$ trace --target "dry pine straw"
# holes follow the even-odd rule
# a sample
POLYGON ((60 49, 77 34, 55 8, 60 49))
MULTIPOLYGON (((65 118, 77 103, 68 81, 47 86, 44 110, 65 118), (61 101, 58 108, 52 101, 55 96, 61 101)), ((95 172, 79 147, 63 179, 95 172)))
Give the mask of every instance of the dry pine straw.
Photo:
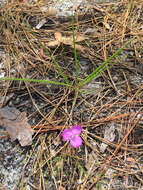
MULTIPOLYGON (((107 83, 103 82, 104 83, 101 95, 96 96, 100 99, 95 106, 89 107, 89 112, 93 113, 88 117, 86 122, 81 120, 80 122, 83 127, 83 138, 85 143, 81 150, 84 151, 82 158, 92 150, 100 157, 102 157, 102 161, 99 165, 99 170, 95 167, 89 178, 85 176, 83 184, 77 186, 82 189, 90 189, 102 179, 108 167, 112 167, 115 162, 116 168, 118 172, 121 168, 115 161, 117 160, 125 164, 122 168, 123 174, 132 173, 130 168, 126 172, 127 165, 123 162, 122 158, 118 159, 120 155, 120 150, 123 150, 122 154, 124 155, 130 152, 130 158, 134 158, 136 160, 134 164, 139 166, 138 169, 138 173, 134 173, 132 174, 134 181, 133 186, 137 180, 142 185, 142 180, 138 174, 141 171, 142 165, 136 158, 141 155, 140 147, 141 145, 136 140, 136 144, 128 144, 129 136, 133 137, 135 127, 137 131, 142 123, 142 118, 137 116, 137 114, 142 114, 142 92, 142 86, 139 84, 135 87, 131 85, 129 79, 130 73, 136 71, 136 68, 130 67, 128 64, 121 60, 121 65, 125 69, 124 74, 120 71, 113 72, 109 68, 107 73, 102 75, 103 79, 107 80, 107 83), (123 133, 124 131, 122 141, 113 143, 105 141, 110 145, 108 154, 104 156, 95 148, 92 145, 89 141, 90 137, 94 142, 96 138, 98 143, 105 142, 103 136, 103 132, 100 127, 110 123, 111 122, 116 122, 120 127, 124 126, 123 133), (124 97, 117 96, 112 90, 113 88, 117 93, 116 88, 113 78, 116 72, 123 85, 121 85, 122 93, 131 98, 127 101, 124 97), (106 101, 110 93, 113 99, 116 96, 116 101, 118 112, 115 108, 115 102, 106 101), (96 135, 93 139, 87 133, 93 130, 96 135), (122 111, 122 107, 126 108, 122 111), (136 181, 133 177, 136 176, 136 181)), ((137 40, 133 45, 126 49, 127 52, 131 51, 135 52, 135 57, 128 60, 134 62, 138 60, 140 64, 143 58, 139 59, 139 55, 141 54, 142 40, 142 34, 143 34, 140 20, 143 12, 142 3, 138 1, 121 1, 116 5, 103 7, 95 5, 93 6, 93 10, 87 8, 85 15, 91 13, 90 18, 84 17, 80 20, 77 19, 75 25, 77 31, 79 31, 86 36, 86 33, 88 27, 95 31, 87 35, 88 39, 81 45, 87 50, 84 55, 80 52, 78 52, 78 57, 82 56, 90 60, 90 64, 95 68, 95 61, 97 65, 105 60, 114 52, 127 40, 131 37, 135 36, 137 40)), ((14 58, 16 64, 13 64, 9 57, 6 70, 9 71, 11 67, 16 67, 20 64, 23 65, 24 71, 20 69, 18 75, 23 76, 23 74, 30 73, 30 78, 35 78, 41 76, 43 77, 49 75, 49 71, 53 71, 55 69, 49 60, 44 60, 46 59, 36 52, 41 50, 36 41, 32 41, 33 37, 30 32, 25 29, 22 25, 18 24, 18 19, 15 23, 12 18, 15 20, 15 12, 17 16, 16 20, 21 16, 20 7, 16 8, 14 3, 9 10, 8 7, 3 8, 2 12, 3 16, 7 15, 7 8, 10 12, 9 17, 2 17, 8 19, 4 21, 9 25, 9 29, 3 28, 3 39, 0 39, 3 45, 6 41, 9 46, 3 46, 6 53, 14 58), (17 30, 26 38, 26 42, 15 33, 11 32, 12 27, 17 30), (14 47, 12 43, 16 39, 20 42, 22 47, 14 47), (30 70, 34 69, 34 73, 31 74, 30 70)), ((55 133, 51 131, 61 131, 66 127, 69 121, 68 119, 69 115, 67 114, 62 115, 62 119, 56 118, 56 113, 61 112, 60 107, 61 103, 68 104, 68 102, 72 103, 72 98, 66 99, 61 87, 61 90, 58 95, 53 93, 52 96, 54 96, 55 102, 53 103, 52 115, 48 115, 50 119, 50 123, 45 116, 41 119, 43 123, 39 122, 35 125, 33 127, 37 134, 43 133, 47 134, 50 130, 51 136, 50 134, 49 144, 53 139, 55 133), (56 102, 59 102, 59 98, 62 101, 55 107, 56 102)), ((54 33, 58 31, 68 36, 72 35, 71 26, 71 22, 67 22, 64 24, 59 24, 57 28, 50 30, 37 30, 37 35, 41 41, 47 44, 54 40, 54 33)), ((62 60, 60 53, 63 56, 68 64, 67 69, 73 62, 72 56, 70 56, 73 51, 72 47, 65 47, 65 44, 59 44, 62 48, 49 49, 58 60, 62 60)), ((15 88, 13 92, 22 90, 29 95, 34 105, 34 101, 30 89, 35 91, 37 90, 41 97, 45 98, 47 100, 46 104, 53 100, 49 95, 48 99, 46 93, 41 92, 39 88, 33 85, 33 89, 29 84, 25 84, 25 88, 21 85, 15 88)), ((41 14, 38 7, 33 7, 33 12, 31 7, 23 7, 23 12, 36 20, 41 14)), ((59 154, 64 155, 64 152, 68 153, 69 146, 62 145, 53 157, 59 154)), ((5 95, 11 91, 12 93, 12 88, 8 85, 6 90, 2 88, 5 95)), ((38 108, 34 113, 39 113, 44 116, 45 113, 43 113, 38 108)), ((79 153, 70 149, 74 156, 79 153)), ((91 97, 89 95, 84 100, 88 102, 91 97)), ((65 162, 70 162, 71 157, 69 156, 65 162)), ((58 134, 56 132, 58 141, 61 141, 58 134)), ((82 114, 88 110, 84 108, 81 114, 82 114)), ((73 116, 79 114, 75 110, 73 116)), ((72 93, 66 93, 67 97, 72 93)), ((41 163, 43 163, 41 157, 39 157, 41 163)), ((69 72, 68 76, 72 78, 69 72)), ((94 97, 92 101, 96 101, 94 97)), ((74 118, 73 121, 77 119, 77 117, 74 118)), ((74 180, 70 180, 71 184, 74 180)), ((65 182, 61 182, 64 186, 65 182)))

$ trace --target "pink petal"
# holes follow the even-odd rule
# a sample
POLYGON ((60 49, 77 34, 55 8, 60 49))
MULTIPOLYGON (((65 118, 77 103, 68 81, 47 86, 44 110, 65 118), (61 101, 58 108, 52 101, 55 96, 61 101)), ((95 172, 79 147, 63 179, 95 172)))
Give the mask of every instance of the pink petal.
POLYGON ((72 137, 72 133, 71 130, 67 129, 65 129, 61 134, 63 138, 66 142, 68 140, 72 137))
POLYGON ((71 131, 74 137, 74 135, 79 135, 80 134, 82 129, 81 125, 76 125, 72 127, 71 131))
POLYGON ((80 136, 77 136, 73 137, 70 141, 71 145, 75 148, 77 148, 81 146, 82 142, 82 140, 80 136))

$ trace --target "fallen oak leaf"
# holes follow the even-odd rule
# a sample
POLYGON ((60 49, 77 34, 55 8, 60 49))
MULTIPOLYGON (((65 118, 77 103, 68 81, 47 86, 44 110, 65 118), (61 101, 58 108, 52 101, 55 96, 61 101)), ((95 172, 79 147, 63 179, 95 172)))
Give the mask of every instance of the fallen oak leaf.
POLYGON ((22 147, 23 146, 27 146, 32 144, 32 136, 34 133, 34 131, 28 123, 27 120, 26 113, 22 112, 21 112, 15 108, 14 107, 10 107, 6 106, 6 107, 0 109, 0 125, 6 129, 11 139, 11 141, 15 141, 17 138, 22 147))

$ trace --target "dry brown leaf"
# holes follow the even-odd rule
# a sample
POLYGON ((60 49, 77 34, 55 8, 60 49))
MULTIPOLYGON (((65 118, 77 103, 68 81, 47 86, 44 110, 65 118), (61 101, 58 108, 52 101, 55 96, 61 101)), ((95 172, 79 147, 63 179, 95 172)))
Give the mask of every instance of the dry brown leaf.
POLYGON ((31 145, 32 141, 32 136, 34 133, 34 131, 28 123, 27 120, 26 113, 22 112, 21 112, 15 108, 14 107, 10 107, 6 106, 6 107, 0 109, 0 125, 6 129, 11 139, 11 141, 15 141, 17 138, 22 147, 23 146, 26 146, 31 145))
MULTIPOLYGON (((58 45, 60 45, 62 43, 66 45, 70 45, 73 49, 74 45, 73 47, 73 36, 71 35, 67 37, 66 36, 62 36, 62 35, 61 33, 57 31, 57 32, 54 33, 55 38, 56 40, 51 41, 47 43, 47 45, 52 47, 58 45)), ((87 39, 86 37, 78 33, 75 35, 76 42, 85 41, 83 40, 87 39)), ((85 51, 85 48, 83 46, 76 44, 76 49, 83 52, 85 51)))

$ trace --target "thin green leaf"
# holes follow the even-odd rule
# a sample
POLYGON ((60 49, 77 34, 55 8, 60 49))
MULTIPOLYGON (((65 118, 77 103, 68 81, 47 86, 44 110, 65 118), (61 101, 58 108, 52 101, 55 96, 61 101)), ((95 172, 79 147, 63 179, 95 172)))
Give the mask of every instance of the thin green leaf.
POLYGON ((74 22, 74 16, 72 16, 72 30, 73 38, 74 52, 75 64, 76 70, 75 83, 76 84, 77 84, 79 71, 79 66, 77 57, 76 48, 76 39, 75 35, 74 22))
POLYGON ((56 61, 52 55, 50 55, 50 54, 46 47, 44 47, 46 46, 42 44, 40 40, 36 38, 38 42, 40 45, 41 47, 42 45, 43 50, 46 52, 53 62, 57 69, 59 73, 63 78, 68 85, 69 83, 69 82, 66 75, 64 73, 60 66, 56 61))
POLYGON ((72 85, 65 83, 55 81, 45 80, 34 79, 22 78, 11 78, 4 77, 0 78, 0 80, 4 80, 17 81, 33 82, 40 83, 48 84, 52 84, 64 86, 73 87, 72 85))
POLYGON ((127 42, 118 50, 111 56, 101 65, 90 74, 87 76, 89 77, 87 77, 80 82, 78 86, 81 87, 85 85, 90 82, 90 81, 96 77, 101 74, 101 72, 105 71, 106 70, 105 66, 115 57, 130 43, 134 38, 132 39, 127 42))

